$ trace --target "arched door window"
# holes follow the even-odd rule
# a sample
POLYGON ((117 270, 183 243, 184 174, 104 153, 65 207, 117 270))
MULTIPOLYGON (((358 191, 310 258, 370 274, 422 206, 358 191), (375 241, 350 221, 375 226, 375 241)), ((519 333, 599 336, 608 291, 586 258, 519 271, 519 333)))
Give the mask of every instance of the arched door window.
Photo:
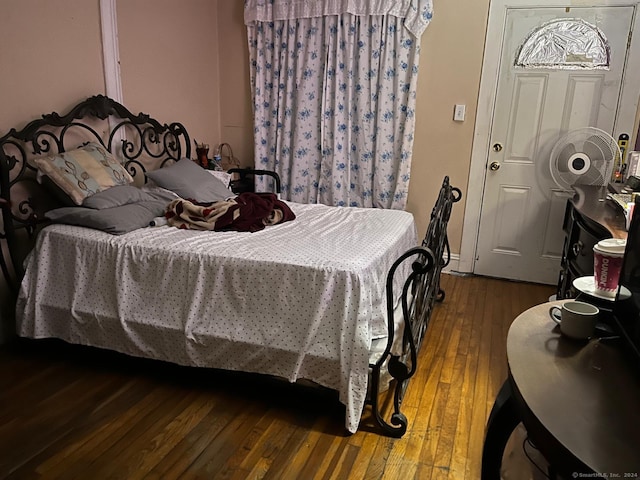
POLYGON ((516 55, 515 66, 526 68, 579 69, 609 69, 610 59, 610 51, 608 41, 602 32, 595 26, 581 19, 568 19, 564 18, 553 20, 535 28, 527 37, 516 55))

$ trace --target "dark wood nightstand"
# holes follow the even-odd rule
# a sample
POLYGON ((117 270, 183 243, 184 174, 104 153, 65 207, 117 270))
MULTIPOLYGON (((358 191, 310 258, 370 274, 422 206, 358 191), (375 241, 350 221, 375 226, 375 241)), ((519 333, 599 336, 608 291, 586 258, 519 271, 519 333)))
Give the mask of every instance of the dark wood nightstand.
POLYGON ((593 275, 593 247, 601 240, 607 238, 626 238, 625 219, 624 213, 610 201, 606 199, 607 187, 587 186, 575 186, 576 193, 573 198, 567 201, 563 226, 565 238, 556 295, 558 299, 573 298, 578 294, 573 287, 573 282, 576 278, 593 275))

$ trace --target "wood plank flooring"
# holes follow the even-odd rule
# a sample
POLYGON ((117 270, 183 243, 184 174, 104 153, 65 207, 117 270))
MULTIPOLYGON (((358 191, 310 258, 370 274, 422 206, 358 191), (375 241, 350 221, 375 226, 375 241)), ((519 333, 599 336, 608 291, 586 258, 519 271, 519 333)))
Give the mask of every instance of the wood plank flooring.
POLYGON ((521 311, 548 300, 553 287, 475 277, 442 275, 446 301, 436 306, 419 359, 419 368, 408 389, 402 408, 411 425, 403 439, 391 439, 370 431, 367 410, 363 415, 362 428, 352 436, 343 429, 344 409, 333 392, 249 375, 180 367, 49 341, 22 341, 0 348, 0 478, 93 479, 170 479, 174 478, 241 479, 479 479, 484 427, 495 396, 506 375, 505 340, 510 323, 521 311))

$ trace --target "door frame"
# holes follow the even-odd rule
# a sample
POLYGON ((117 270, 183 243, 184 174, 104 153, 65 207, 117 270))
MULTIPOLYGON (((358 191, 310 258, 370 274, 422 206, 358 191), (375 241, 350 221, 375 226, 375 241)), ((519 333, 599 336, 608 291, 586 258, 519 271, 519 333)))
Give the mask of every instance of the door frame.
POLYGON ((514 8, 635 6, 631 27, 632 34, 626 61, 625 74, 622 80, 622 89, 614 128, 616 139, 619 132, 619 123, 634 125, 633 132, 627 132, 630 136, 629 145, 634 145, 639 123, 640 81, 635 84, 628 81, 628 72, 640 72, 640 33, 635 33, 639 12, 640 0, 593 0, 589 1, 571 0, 563 2, 558 0, 536 0, 534 4, 529 0, 491 0, 489 10, 479 94, 477 107, 466 198, 460 256, 457 270, 461 272, 474 273, 476 254, 486 173, 486 167, 490 145, 490 138, 497 87, 507 9, 514 8))

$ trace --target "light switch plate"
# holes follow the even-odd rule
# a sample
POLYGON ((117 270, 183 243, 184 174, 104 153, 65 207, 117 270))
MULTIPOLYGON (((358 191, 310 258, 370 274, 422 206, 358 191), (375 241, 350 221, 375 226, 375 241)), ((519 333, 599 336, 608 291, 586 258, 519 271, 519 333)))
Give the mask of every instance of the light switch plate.
POLYGON ((454 108, 454 121, 457 121, 462 122, 465 120, 465 116, 466 106, 463 104, 456 104, 454 108))

